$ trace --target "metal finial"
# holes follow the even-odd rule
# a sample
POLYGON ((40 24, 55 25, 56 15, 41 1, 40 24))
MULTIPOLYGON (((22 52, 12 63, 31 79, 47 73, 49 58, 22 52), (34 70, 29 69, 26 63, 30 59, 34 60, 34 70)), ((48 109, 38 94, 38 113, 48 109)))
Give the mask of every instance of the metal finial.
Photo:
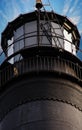
POLYGON ((37 9, 41 9, 43 5, 42 6, 42 1, 40 0, 36 0, 36 7, 37 9))

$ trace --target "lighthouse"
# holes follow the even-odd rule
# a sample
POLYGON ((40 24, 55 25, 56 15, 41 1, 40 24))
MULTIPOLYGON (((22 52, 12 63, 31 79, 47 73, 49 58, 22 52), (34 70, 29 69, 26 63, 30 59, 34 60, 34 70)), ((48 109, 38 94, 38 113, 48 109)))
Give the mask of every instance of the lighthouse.
POLYGON ((43 4, 41 0, 36 0, 36 11, 20 15, 15 19, 13 21, 9 22, 2 34, 1 41, 1 45, 6 57, 4 61, 0 67, 0 130, 37 130, 35 129, 42 130, 81 130, 82 128, 82 69, 82 63, 77 57, 77 52, 79 51, 80 41, 80 35, 78 30, 76 26, 66 17, 56 13, 52 11, 46 11, 43 4))

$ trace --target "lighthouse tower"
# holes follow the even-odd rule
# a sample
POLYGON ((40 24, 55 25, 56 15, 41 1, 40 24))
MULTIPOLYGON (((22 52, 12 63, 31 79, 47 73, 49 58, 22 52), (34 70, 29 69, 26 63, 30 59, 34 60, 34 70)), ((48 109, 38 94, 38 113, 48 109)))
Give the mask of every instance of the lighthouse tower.
POLYGON ((14 20, 8 24, 4 31, 3 30, 1 41, 1 45, 6 57, 5 61, 1 64, 0 69, 0 130, 82 130, 82 63, 77 57, 77 53, 79 50, 80 36, 77 28, 67 17, 59 15, 53 11, 49 12, 45 10, 41 0, 36 0, 36 11, 21 15, 14 20))

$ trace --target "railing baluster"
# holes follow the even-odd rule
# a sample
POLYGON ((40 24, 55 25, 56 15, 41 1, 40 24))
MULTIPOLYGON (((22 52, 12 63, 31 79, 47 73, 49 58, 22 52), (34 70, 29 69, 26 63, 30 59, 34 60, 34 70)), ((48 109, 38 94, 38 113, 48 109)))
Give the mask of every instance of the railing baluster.
POLYGON ((56 72, 54 71, 61 73, 65 73, 72 76, 77 78, 82 81, 82 67, 79 66, 79 65, 67 60, 58 58, 45 56, 46 57, 38 56, 36 57, 31 57, 25 60, 22 60, 10 66, 10 65, 2 70, 0 70, 0 86, 3 86, 5 83, 13 78, 13 76, 16 76, 21 75, 28 72, 37 71, 37 72, 42 71, 51 71, 56 72), (15 67, 17 69, 18 73, 19 74, 15 75, 14 68, 15 67))

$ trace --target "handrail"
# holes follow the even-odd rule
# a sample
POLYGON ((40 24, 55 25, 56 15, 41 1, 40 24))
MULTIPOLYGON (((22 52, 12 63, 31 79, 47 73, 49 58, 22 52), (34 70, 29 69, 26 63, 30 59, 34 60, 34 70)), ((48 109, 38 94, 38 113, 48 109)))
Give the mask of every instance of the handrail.
POLYGON ((32 72, 42 72, 40 71, 54 72, 63 73, 74 77, 81 81, 82 81, 82 67, 79 66, 79 65, 67 60, 54 57, 49 57, 37 56, 35 57, 28 57, 30 58, 23 60, 25 59, 23 59, 12 65, 10 65, 7 67, 6 67, 2 70, 0 70, 0 87, 4 85, 9 81, 15 77, 19 77, 17 76, 21 75, 32 72))
MULTIPOLYGON (((7 51, 5 52, 9 51, 10 48, 11 50, 12 45, 16 44, 20 45, 18 46, 20 47, 21 41, 24 40, 23 43, 24 42, 25 42, 26 39, 33 38, 35 38, 35 36, 37 40, 37 36, 36 34, 34 35, 28 35, 30 36, 25 35, 25 36, 19 39, 19 37, 17 40, 13 41, 14 42, 10 44, 5 51, 7 51)), ((61 46, 64 46, 64 43, 65 41, 70 44, 74 44, 72 42, 66 39, 60 35, 55 35, 57 36, 51 35, 48 36, 54 39, 56 38, 60 40, 63 40, 63 45, 61 46)), ((26 44, 24 43, 24 45, 20 50, 20 48, 17 50, 15 50, 15 52, 12 52, 11 56, 13 53, 16 53, 18 51, 27 47, 28 48, 36 46, 38 46, 38 43, 34 43, 30 45, 28 44, 26 44)), ((58 46, 56 45, 57 43, 56 42, 58 41, 54 42, 54 46, 51 42, 51 44, 47 43, 44 41, 42 42, 41 43, 39 46, 49 46, 61 48, 58 44, 58 46)), ((41 39, 43 37, 46 37, 45 34, 40 35, 41 39)), ((13 50, 14 51, 14 47, 13 50)), ((62 49, 64 49, 63 47, 62 49)), ((76 49, 77 49, 77 48, 76 47, 76 49)))

